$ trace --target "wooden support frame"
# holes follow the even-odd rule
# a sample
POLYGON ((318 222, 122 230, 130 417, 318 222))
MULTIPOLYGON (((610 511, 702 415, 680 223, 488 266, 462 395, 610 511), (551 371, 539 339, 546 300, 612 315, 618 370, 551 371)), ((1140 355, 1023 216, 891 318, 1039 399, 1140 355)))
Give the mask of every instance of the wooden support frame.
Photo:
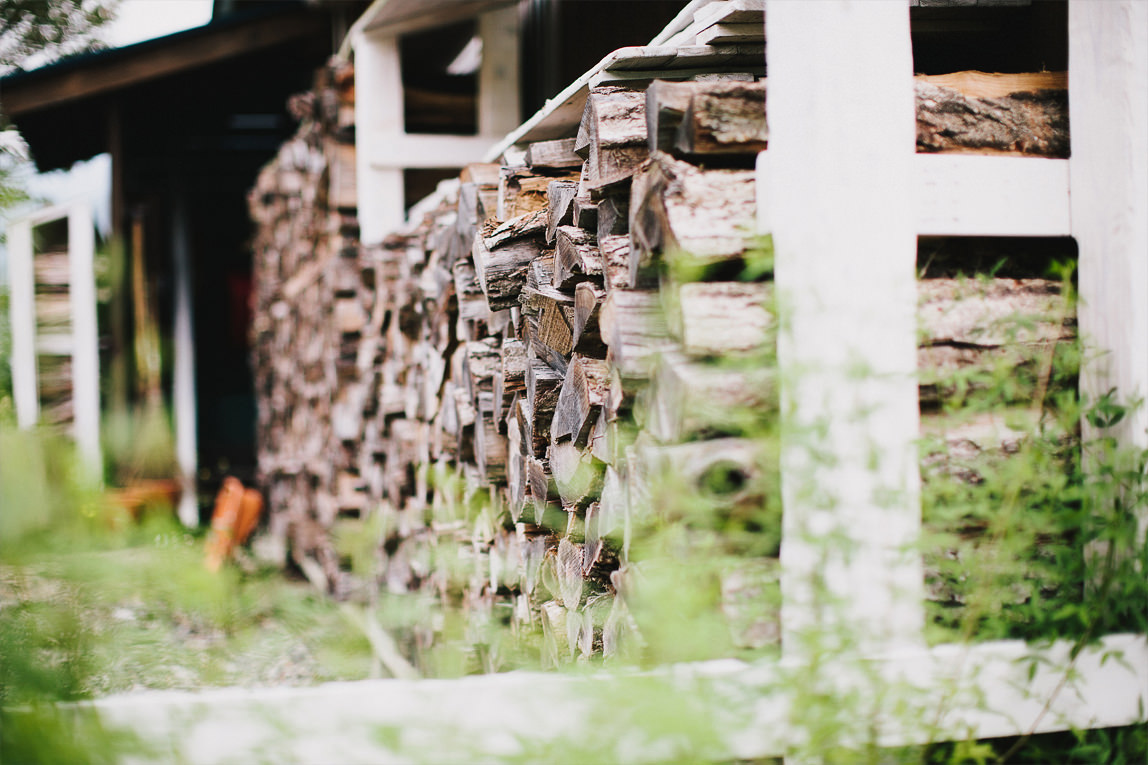
POLYGON ((365 244, 377 243, 403 223, 405 204, 403 169, 459 167, 480 160, 499 139, 519 122, 519 35, 517 9, 509 7, 483 12, 478 18, 477 28, 483 42, 483 57, 479 75, 478 114, 479 135, 471 136, 410 134, 405 131, 403 113, 403 89, 398 32, 388 28, 374 29, 356 28, 352 40, 356 61, 356 166, 361 238, 365 244))
POLYGON ((922 566, 915 546, 920 527, 916 361, 916 233, 910 216, 915 130, 908 6, 894 3, 855 3, 839 0, 805 4, 780 1, 767 3, 770 147, 764 199, 776 250, 775 275, 781 313, 778 355, 782 397, 782 646, 787 655, 799 655, 809 632, 857 636, 855 651, 919 645, 924 625, 922 566))
POLYGON ((94 225, 91 207, 82 201, 38 211, 13 222, 9 230, 9 273, 13 391, 19 428, 31 428, 38 422, 40 413, 36 358, 38 345, 52 345, 51 352, 70 354, 72 358, 73 392, 73 434, 79 454, 90 476, 98 480, 102 473, 98 339, 94 264, 95 254, 94 225), (38 338, 36 332, 33 228, 60 219, 67 219, 68 233, 70 321, 71 333, 68 338, 38 338))

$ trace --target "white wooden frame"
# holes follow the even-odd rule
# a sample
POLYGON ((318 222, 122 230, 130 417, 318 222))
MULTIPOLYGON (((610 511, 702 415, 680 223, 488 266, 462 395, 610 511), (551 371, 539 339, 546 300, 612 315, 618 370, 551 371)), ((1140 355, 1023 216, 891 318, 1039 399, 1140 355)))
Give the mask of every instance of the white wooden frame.
MULTIPOLYGON (((830 659, 827 674, 846 686, 874 678, 913 687, 933 723, 910 728, 894 725, 880 732, 881 746, 1143 723, 1148 705, 1148 639, 1143 635, 1110 635, 1072 659, 1070 640, 1039 647, 1012 641, 924 647, 919 563, 905 553, 919 526, 915 360, 915 239, 918 234, 1073 235, 1080 246, 1081 334, 1105 354, 1084 372, 1083 387, 1092 396, 1114 387, 1131 396, 1148 393, 1148 5, 1140 0, 1069 0, 1072 160, 919 157, 914 154, 908 2, 768 0, 771 148, 759 159, 760 226, 775 239, 777 284, 789 313, 779 353, 788 411, 783 444, 785 522, 782 559, 784 652, 780 662, 755 665, 726 661, 674 666, 649 674, 591 679, 525 672, 442 681, 376 681, 320 687, 113 698, 95 704, 109 721, 152 732, 191 762, 212 762, 281 744, 284 729, 300 734, 291 751, 295 757, 401 762, 419 756, 490 761, 521 753, 524 745, 602 739, 596 711, 616 709, 594 696, 605 682, 613 694, 653 677, 667 684, 666 701, 704 694, 716 715, 730 714, 718 758, 780 755, 801 744, 789 712, 798 684, 786 681, 808 666, 806 629, 825 624, 858 628, 865 636, 830 659), (842 613, 820 612, 807 580, 819 562, 829 567, 824 586, 848 605, 842 613), (818 560, 805 532, 839 531, 856 553, 818 560), (826 433, 812 444, 795 436, 811 423, 826 433), (240 740, 226 727, 240 714, 249 721, 240 740), (378 725, 396 732, 390 746, 381 743, 378 725), (831 457, 832 468, 810 463, 821 455, 831 457), (1076 678, 1058 693, 1070 671, 1076 678)), ((631 730, 617 730, 609 748, 618 762, 668 758, 666 750, 631 730)), ((1143 412, 1120 433, 1126 443, 1144 445, 1143 412)))
POLYGON ((457 167, 481 160, 488 150, 519 123, 519 37, 517 8, 510 7, 484 12, 478 18, 478 34, 484 43, 478 90, 478 135, 415 135, 404 131, 403 96, 398 33, 385 29, 354 28, 352 32, 356 77, 356 170, 361 240, 367 244, 376 244, 404 222, 403 169, 457 167))
POLYGON ((32 428, 39 421, 39 396, 36 357, 38 347, 72 355, 73 391, 73 434, 80 455, 91 474, 98 477, 101 471, 99 361, 95 277, 94 273, 95 239, 92 210, 85 202, 44 208, 14 221, 9 227, 8 260, 12 346, 11 368, 18 427, 32 428), (37 337, 35 317, 34 254, 33 231, 34 227, 62 219, 68 220, 69 290, 72 333, 67 337, 37 337))

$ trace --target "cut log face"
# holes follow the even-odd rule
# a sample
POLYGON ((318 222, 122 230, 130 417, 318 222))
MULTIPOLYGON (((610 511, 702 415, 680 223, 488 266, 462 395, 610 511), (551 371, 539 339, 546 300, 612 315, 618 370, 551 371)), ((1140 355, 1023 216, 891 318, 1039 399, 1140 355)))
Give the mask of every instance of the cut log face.
POLYGON ((763 352, 770 347, 775 322, 766 305, 772 294, 768 285, 756 283, 726 282, 700 282, 681 285, 678 290, 677 310, 671 313, 670 328, 687 354, 713 356, 763 352))
POLYGON ((549 463, 560 500, 564 508, 579 508, 597 499, 600 492, 605 466, 588 451, 580 449, 569 440, 551 444, 549 451, 549 463))
POLYGON ((636 176, 632 187, 630 209, 631 256, 630 281, 640 285, 643 273, 664 253, 680 253, 699 263, 711 263, 741 258, 747 246, 747 236, 755 222, 756 208, 754 172, 734 170, 702 170, 662 153, 656 153, 636 176))
POLYGON ((622 376, 626 378, 646 378, 659 353, 672 347, 659 296, 655 292, 631 290, 614 290, 609 292, 600 311, 600 328, 602 336, 609 347, 610 356, 622 376))
POLYGON ((643 92, 612 86, 591 88, 588 96, 575 148, 587 157, 587 170, 586 187, 594 198, 606 194, 610 188, 626 182, 648 155, 646 142, 645 97, 643 92))
POLYGON ((536 457, 543 458, 550 441, 550 428, 564 376, 552 367, 539 359, 531 359, 526 371, 527 399, 531 403, 532 424, 531 431, 536 457))
POLYGON ((755 366, 742 369, 689 360, 682 356, 668 353, 662 355, 651 383, 646 426, 651 435, 663 443, 676 443, 701 436, 760 432, 777 410, 777 388, 773 368, 755 366))
POLYGON ((677 132, 675 144, 677 151, 687 155, 753 155, 766 148, 768 140, 765 106, 766 100, 765 82, 746 83, 742 82, 704 82, 691 96, 677 132))
POLYGON ((526 272, 532 261, 541 254, 546 224, 546 209, 541 209, 492 228, 484 226, 483 231, 474 239, 473 256, 479 283, 487 299, 489 309, 493 312, 517 306, 522 288, 526 282, 526 272))
POLYGON ((585 230, 569 226, 562 226, 557 229, 553 281, 553 286, 558 289, 572 289, 580 282, 592 279, 598 280, 602 278, 603 267, 596 237, 585 230))
POLYGON ((574 202, 578 192, 578 183, 570 181, 551 181, 548 187, 548 222, 546 232, 546 241, 549 245, 554 242, 556 231, 559 226, 568 226, 574 224, 575 207, 574 202))
POLYGON ((574 152, 575 138, 564 138, 554 140, 533 142, 526 148, 525 163, 532 169, 556 169, 581 168, 584 159, 574 152))
POLYGON ((569 367, 558 397, 551 427, 551 442, 572 439, 575 446, 581 449, 587 446, 591 432, 603 407, 607 402, 609 390, 609 367, 605 361, 575 356, 569 367))

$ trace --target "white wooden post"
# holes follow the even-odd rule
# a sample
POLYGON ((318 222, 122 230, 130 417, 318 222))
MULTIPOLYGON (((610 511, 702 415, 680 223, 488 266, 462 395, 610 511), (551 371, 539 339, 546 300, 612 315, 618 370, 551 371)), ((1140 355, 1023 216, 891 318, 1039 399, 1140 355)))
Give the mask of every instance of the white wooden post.
POLYGON ((173 401, 176 456, 180 472, 181 493, 177 516, 185 526, 194 527, 199 523, 196 476, 198 471, 197 454, 197 407, 195 381, 194 313, 192 276, 185 200, 179 199, 175 204, 172 225, 172 246, 175 288, 173 333, 174 337, 173 401))
POLYGON ((783 442, 782 643, 788 655, 800 654, 802 636, 811 628, 829 628, 828 636, 851 631, 855 650, 880 650, 919 644, 923 627, 922 567, 916 545, 920 524, 917 449, 919 420, 916 375, 916 240, 911 199, 915 128, 908 4, 902 3, 767 0, 770 146, 763 168, 766 212, 776 249, 776 277, 781 315, 779 358, 782 381, 783 442))
MULTIPOLYGON (((1102 355, 1088 354, 1080 383, 1085 396, 1093 400, 1115 387, 1118 398, 1127 402, 1148 398, 1148 4, 1140 0, 1071 0, 1069 7, 1069 96, 1071 127, 1070 190, 1072 233, 1079 245, 1079 287, 1081 298, 1078 315, 1081 338, 1102 355)), ((1112 430, 1122 443, 1141 448, 1148 446, 1148 404, 1148 400, 1112 430)), ((1086 438, 1092 428, 1085 422, 1086 438)))
POLYGON ((371 159, 378 143, 398 143, 404 129, 403 96, 398 38, 358 31, 354 39, 356 88, 355 114, 356 126, 356 175, 361 240, 367 244, 378 243, 388 233, 402 224, 404 210, 403 174, 401 167, 381 167, 371 159))
POLYGON ((100 393, 97 319, 94 264, 94 227, 91 207, 86 204, 73 204, 68 211, 68 252, 70 276, 69 295, 71 308, 73 429, 78 450, 87 468, 97 478, 102 478, 102 465, 100 435, 100 393))
POLYGON ((34 298, 35 290, 32 225, 29 219, 12 222, 8 232, 8 276, 10 325, 12 349, 10 358, 14 400, 18 426, 23 429, 32 428, 39 419, 39 403, 35 340, 36 328, 34 298))
POLYGON ((478 115, 479 134, 496 142, 519 125, 520 119, 519 89, 520 71, 520 56, 518 10, 514 5, 484 13, 479 17, 478 32, 483 44, 482 62, 479 74, 478 115))

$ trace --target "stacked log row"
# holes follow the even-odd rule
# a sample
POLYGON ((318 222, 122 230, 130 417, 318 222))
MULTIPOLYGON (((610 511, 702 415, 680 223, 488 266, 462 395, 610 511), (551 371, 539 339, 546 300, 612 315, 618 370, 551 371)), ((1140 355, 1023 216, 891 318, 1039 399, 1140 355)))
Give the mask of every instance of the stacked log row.
MULTIPOLYGON (((642 628, 625 596, 640 589, 633 543, 645 518, 680 512, 680 496, 691 496, 710 516, 752 532, 721 541, 720 552, 743 562, 723 569, 716 583, 736 646, 759 647, 777 638, 775 617, 752 607, 770 579, 776 548, 776 459, 762 448, 776 410, 770 269, 749 235, 756 215, 752 161, 766 144, 765 83, 748 74, 684 82, 656 81, 644 90, 607 86, 590 89, 577 134, 509 149, 500 163, 472 165, 411 211, 411 225, 375 247, 363 247, 354 238, 353 211, 336 203, 334 166, 348 155, 338 110, 322 110, 350 93, 335 72, 304 117, 299 134, 261 176, 253 195, 259 272, 256 369, 260 399, 260 463, 273 514, 272 532, 288 542, 294 558, 341 594, 360 585, 420 593, 445 608, 462 608, 486 669, 500 666, 487 624, 541 631, 549 660, 621 652, 642 628), (372 533, 374 580, 356 580, 343 540, 372 533)), ((924 343, 923 364, 974 363, 972 356, 951 361, 939 347, 969 350, 969 328, 949 332, 941 321, 924 343)), ((925 306, 949 314, 959 296, 938 288, 925 306)), ((918 93, 919 117, 940 104, 931 85, 918 93)), ((431 645, 436 630, 428 624, 415 631, 413 651, 431 645)), ((1014 135, 1006 148, 1043 150, 1056 141, 1018 143, 1014 135)), ((963 150, 929 140, 920 139, 920 150, 963 150)))

